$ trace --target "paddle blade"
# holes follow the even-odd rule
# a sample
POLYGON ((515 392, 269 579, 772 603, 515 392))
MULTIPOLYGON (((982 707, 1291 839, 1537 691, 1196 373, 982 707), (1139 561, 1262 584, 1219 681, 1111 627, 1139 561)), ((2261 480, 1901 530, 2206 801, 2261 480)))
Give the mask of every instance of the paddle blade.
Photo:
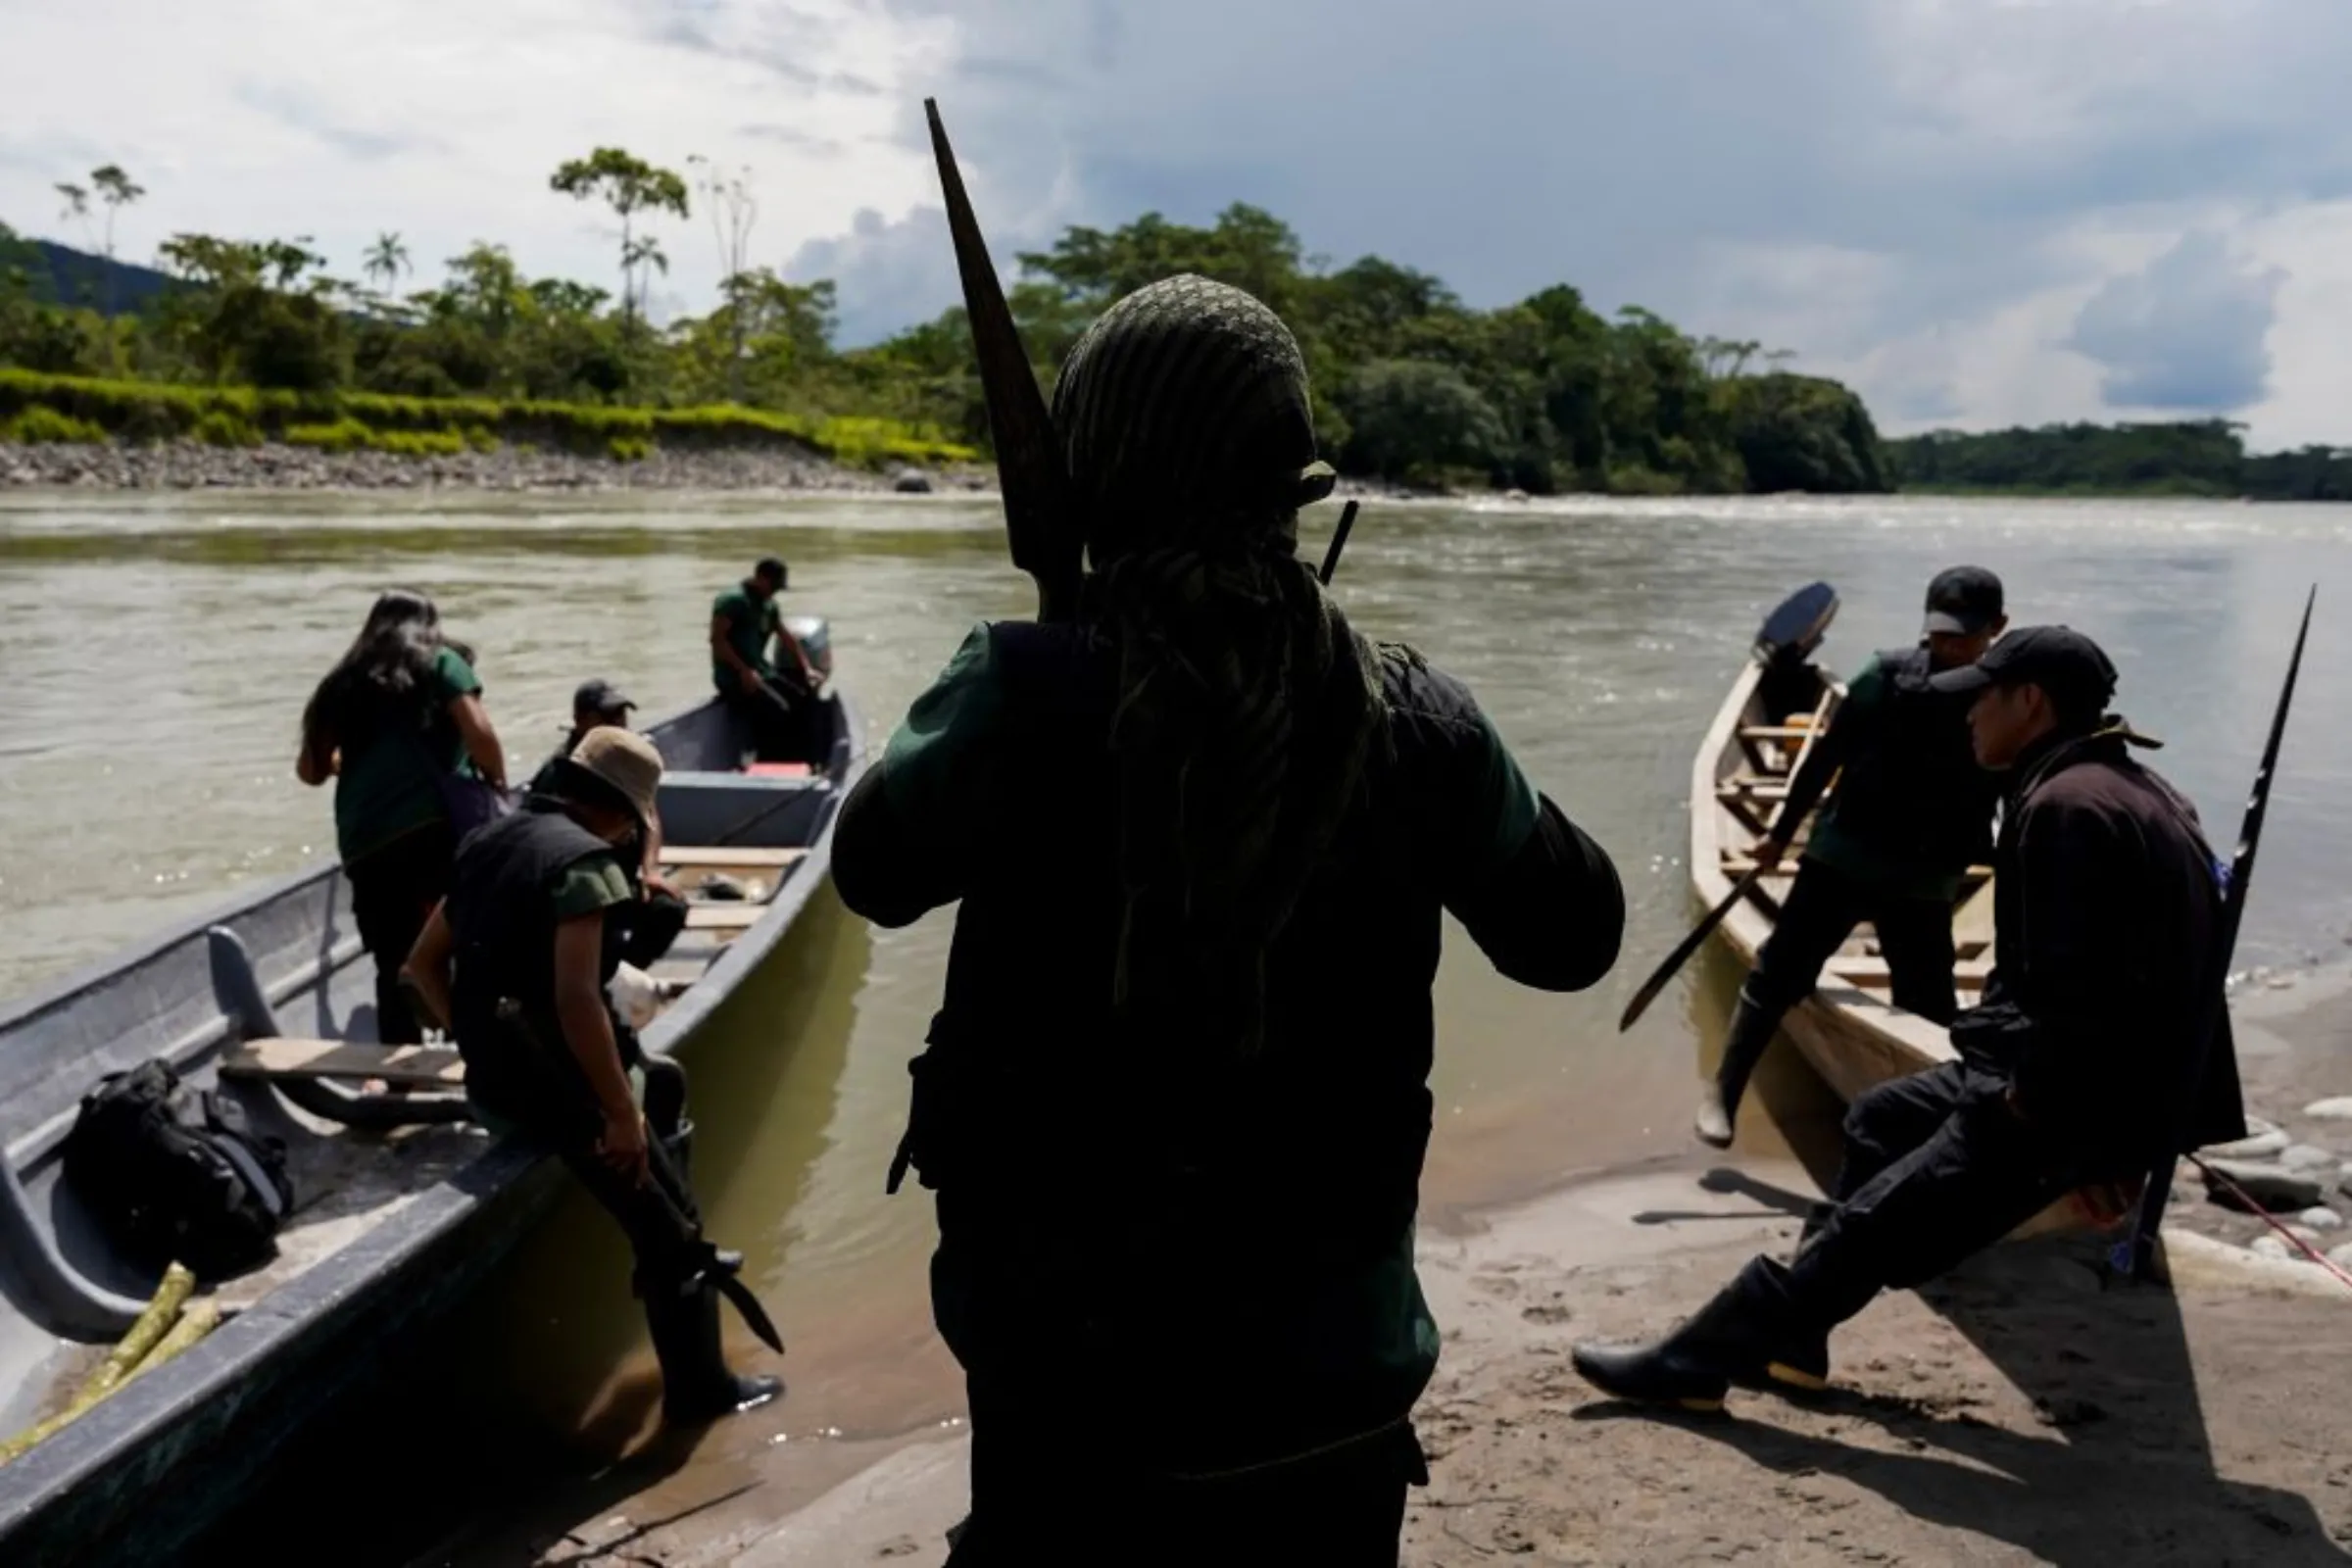
POLYGON ((1756 656, 1766 662, 1783 654, 1803 657, 1817 647, 1839 609, 1839 601, 1832 584, 1819 580, 1794 593, 1769 613, 1757 632, 1754 645, 1756 656))
POLYGON ((1011 558, 1039 583, 1042 620, 1066 619, 1074 611, 1083 551, 1068 499, 1067 478, 1048 407, 988 253, 934 99, 925 99, 925 110, 951 230, 999 473, 1011 558))

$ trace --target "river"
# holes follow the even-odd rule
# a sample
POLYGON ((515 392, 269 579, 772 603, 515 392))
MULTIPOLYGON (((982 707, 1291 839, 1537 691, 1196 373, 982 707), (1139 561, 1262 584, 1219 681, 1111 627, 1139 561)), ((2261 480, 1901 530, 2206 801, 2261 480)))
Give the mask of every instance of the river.
MULTIPOLYGON (((1692 918, 1683 862, 1690 758, 1762 615, 1791 589, 1827 577, 1844 601, 1823 657, 1841 671, 1915 634, 1924 583, 1941 565, 1975 561, 2004 576, 2016 623, 2061 620, 2097 636, 2123 671, 2118 708, 2169 745, 2150 760, 2195 799, 2221 848, 2232 840, 2307 585, 2323 587, 2239 961, 2296 967, 2336 952, 2352 924, 2352 841, 2329 817, 2352 773, 2345 607, 2327 593, 2352 564, 2352 508, 1875 499, 1366 505, 1334 588, 1360 629, 1412 642, 1470 683, 1536 781, 1612 853, 1629 889, 1631 923, 1619 969, 1587 995, 1547 997, 1500 982, 1454 927, 1439 983, 1438 1130, 1426 1188, 1433 1216, 1685 1143, 1700 1041, 1726 1014, 1730 979, 1711 956, 1624 1037, 1614 1027, 1622 1002, 1692 918)), ((651 717, 702 699, 709 599, 771 550, 792 563, 789 610, 830 618, 839 682, 856 695, 875 748, 974 620, 1027 613, 1033 591, 1005 561, 994 503, 957 498, 168 496, 0 493, 0 994, 20 995, 149 930, 330 852, 329 799, 292 778, 298 710, 384 584, 426 588, 452 633, 475 645, 489 710, 521 777, 560 738, 572 685, 592 673, 619 681, 651 717)), ((881 1196, 914 1054, 936 1002, 952 918, 872 932, 826 898, 724 1020, 734 1050, 705 1050, 693 1093, 703 1132, 695 1154, 715 1235, 742 1249, 790 1344, 787 1399, 706 1440, 693 1464, 747 1464, 787 1443, 883 1436, 954 1415, 953 1368, 930 1335, 921 1282, 931 1212, 918 1189, 881 1196)), ((558 1432, 608 1445, 643 1424, 644 1353, 617 1239, 575 1203, 528 1245, 437 1364, 436 1402, 498 1411, 521 1443, 558 1432)), ((1773 1064, 1741 1145, 1763 1151, 1821 1105, 1797 1066, 1773 1064)), ((1321 506, 1304 526, 1318 555, 1337 510, 1321 506)), ((403 1482, 432 1480, 431 1457, 411 1453, 403 1482)))

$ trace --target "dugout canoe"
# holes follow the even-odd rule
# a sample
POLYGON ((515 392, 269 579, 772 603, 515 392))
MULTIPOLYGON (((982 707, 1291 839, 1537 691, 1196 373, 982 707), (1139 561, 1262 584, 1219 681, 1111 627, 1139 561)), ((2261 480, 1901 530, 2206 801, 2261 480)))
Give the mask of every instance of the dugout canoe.
MULTIPOLYGON (((286 1141, 297 1199, 273 1264, 211 1290, 230 1316, 192 1348, 124 1387, 0 1468, 0 1561, 15 1565, 166 1562, 252 1490, 277 1452, 394 1339, 448 1311, 506 1254, 562 1191, 562 1167, 526 1139, 495 1139, 463 1116, 455 1051, 414 1047, 389 1070, 372 1038, 372 964, 361 948, 339 863, 329 861, 238 897, 206 915, 142 942, 0 1013, 0 1439, 58 1409, 144 1305, 158 1280, 108 1248, 60 1177, 61 1148, 82 1097, 103 1074, 163 1054, 191 1082, 231 1094, 263 1129, 286 1141), (362 1072, 417 1085, 408 1097, 358 1093, 362 1072), (441 1120, 413 1125, 419 1101, 438 1102, 441 1120)), ((747 740, 715 700, 649 728, 667 764, 660 795, 668 870, 693 903, 685 932, 654 971, 660 1013, 640 1030, 645 1050, 688 1063, 712 1012, 781 941, 828 874, 837 808, 864 766, 857 710, 837 688, 822 703, 823 762, 810 766, 750 764, 747 740), (741 899, 708 898, 705 884, 722 872, 740 885, 741 899)), ((803 638, 825 650, 822 623, 801 623, 803 638)))
MULTIPOLYGON (((1690 783, 1690 875, 1692 892, 1709 908, 1722 902, 1753 864, 1753 848, 1777 822, 1791 778, 1846 691, 1811 658, 1838 607, 1828 584, 1814 584, 1792 597, 1769 616, 1695 753, 1690 783)), ((1863 923, 1829 960, 1813 994, 1786 1014, 1780 1031, 1836 1094, 1846 1101, 1881 1083, 1958 1058, 1945 1029, 1893 1004, 1886 965, 1870 925, 1863 923)), ((1970 868, 1953 910, 1957 1002, 1964 1008, 1977 1003, 1991 969, 1993 949, 1993 869, 1983 865, 1970 868)), ((1814 818, 1808 816, 1779 866, 1759 877, 1716 930, 1743 967, 1752 967, 1790 887, 1814 818)), ((2086 1213, 2071 1196, 2017 1230, 2016 1237, 2088 1225, 2086 1213)), ((1836 780, 1821 805, 1835 797, 1836 780)))

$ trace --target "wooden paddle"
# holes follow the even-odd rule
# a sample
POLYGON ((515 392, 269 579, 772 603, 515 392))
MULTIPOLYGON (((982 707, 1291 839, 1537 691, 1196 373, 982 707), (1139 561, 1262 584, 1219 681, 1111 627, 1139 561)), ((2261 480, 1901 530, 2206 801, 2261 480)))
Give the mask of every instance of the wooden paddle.
POLYGON ((1619 1027, 1621 1033, 1630 1028, 1678 971, 1766 871, 1766 867, 1760 863, 1751 867, 1653 972, 1628 1004, 1621 1017, 1619 1027))
POLYGON ((1319 581, 1326 586, 1330 584, 1359 508, 1358 501, 1349 500, 1345 506, 1319 573, 1319 581))
MULTIPOLYGON (((1815 582, 1788 597, 1768 615, 1756 635, 1749 657, 1766 663, 1786 651, 1801 658, 1817 645, 1839 607, 1836 592, 1828 582, 1815 582)), ((1620 1033, 1630 1028, 1677 972, 1768 869, 1759 863, 1746 872, 1646 980, 1620 1016, 1620 1033)), ((1807 752, 1826 728, 1835 705, 1816 711, 1806 742, 1807 752)), ((1803 760, 1802 754, 1788 771, 1791 781, 1803 760)))

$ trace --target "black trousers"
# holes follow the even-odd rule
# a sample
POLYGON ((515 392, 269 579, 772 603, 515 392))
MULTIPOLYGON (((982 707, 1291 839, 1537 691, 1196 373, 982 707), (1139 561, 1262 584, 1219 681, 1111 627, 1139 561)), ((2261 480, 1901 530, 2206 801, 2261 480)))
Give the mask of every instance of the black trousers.
POLYGON ((1825 1330, 1858 1313, 1880 1291, 1925 1284, 1989 1245, 2080 1184, 2133 1175, 2147 1163, 2024 1122, 2005 1104, 2006 1078, 1955 1061, 1879 1086, 1854 1100, 1844 1122, 1845 1152, 1833 1204, 1776 1283, 1783 1309, 1807 1326, 1825 1330))
POLYGON ((972 1396, 971 1511, 954 1533, 946 1568, 1115 1561, 1141 1568, 1254 1568, 1313 1564, 1320 1568, 1397 1568, 1408 1488, 1428 1482, 1426 1461, 1408 1423, 1296 1462, 1228 1477, 1183 1481, 1146 1475, 1122 1465, 1119 1443, 1096 1425, 1060 1424, 1043 1431, 996 1409, 984 1377, 966 1380, 972 1396))
POLYGON ((398 974, 434 908, 449 890, 454 866, 455 839, 446 821, 414 831, 345 865, 345 874, 351 885, 351 907, 357 930, 375 966, 376 1038, 385 1045, 420 1044, 423 1032, 398 983, 398 974))
POLYGON ((640 969, 648 969, 669 950, 685 926, 688 914, 687 901, 665 893, 651 892, 635 903, 620 906, 610 912, 607 939, 616 946, 621 961, 640 969))
POLYGON ((1894 1004, 1938 1024, 1950 1024, 1957 1011, 1954 978, 1953 906, 1946 900, 1886 897, 1838 870, 1816 861, 1803 860, 1743 992, 1747 1002, 1775 1021, 1812 992, 1826 963, 1861 921, 1872 921, 1888 969, 1894 1004))
POLYGON ((650 1132, 647 1181, 637 1184, 602 1161, 595 1148, 602 1121, 575 1115, 543 1127, 566 1166, 622 1229, 630 1241, 636 1263, 634 1285, 640 1296, 666 1289, 701 1268, 705 1259, 701 1216, 686 1175, 664 1145, 675 1139, 684 1121, 685 1077, 682 1067, 665 1058, 645 1055, 640 1062, 645 1078, 643 1106, 650 1132))
POLYGON ((752 737, 759 761, 812 761, 815 700, 795 681, 776 674, 765 679, 760 692, 747 692, 732 684, 720 693, 726 704, 752 737))

